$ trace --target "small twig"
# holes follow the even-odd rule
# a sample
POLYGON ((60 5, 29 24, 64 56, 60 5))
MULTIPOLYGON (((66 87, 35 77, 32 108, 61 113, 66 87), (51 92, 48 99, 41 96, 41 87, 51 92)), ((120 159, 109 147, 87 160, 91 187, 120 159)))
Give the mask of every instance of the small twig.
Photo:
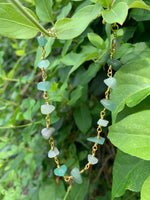
POLYGON ((39 152, 39 151, 26 147, 25 147, 18 145, 17 145, 13 143, 9 142, 3 138, 0 137, 0 141, 4 142, 8 144, 17 146, 17 147, 30 152, 39 152))
POLYGON ((72 187, 70 184, 69 187, 68 186, 67 191, 63 200, 67 200, 67 198, 72 187))
POLYGON ((107 157, 106 158, 102 166, 99 171, 97 176, 96 177, 93 181, 94 184, 101 175, 106 164, 111 157, 112 159, 112 155, 110 155, 107 157))
POLYGON ((5 102, 15 105, 19 105, 20 104, 13 101, 5 99, 0 99, 0 102, 3 104, 5 104, 5 102))
MULTIPOLYGON (((23 128, 28 126, 32 126, 31 125, 34 123, 29 123, 28 124, 16 126, 12 126, 4 127, 0 127, 0 129, 12 129, 23 128)), ((34 122, 35 125, 36 124, 40 124, 42 122, 40 121, 36 121, 38 122, 34 122)))
POLYGON ((36 28, 37 32, 40 31, 44 33, 45 34, 50 37, 50 35, 44 27, 32 16, 30 12, 27 11, 29 10, 26 10, 22 4, 17 0, 6 0, 9 2, 13 5, 13 7, 17 9, 21 14, 23 16, 31 22, 36 28))
POLYGON ((4 77, 3 76, 2 80, 5 81, 19 82, 24 83, 32 83, 32 81, 28 81, 17 79, 10 78, 4 77))
POLYGON ((135 193, 133 193, 125 200, 130 200, 134 195, 135 197, 135 193))
POLYGON ((106 50, 100 57, 93 61, 95 62, 95 63, 101 60, 106 54, 109 50, 106 50))
POLYGON ((90 188, 91 182, 91 178, 92 168, 92 164, 89 169, 89 174, 88 178, 89 180, 88 190, 87 195, 88 193, 88 198, 86 199, 89 199, 90 188))

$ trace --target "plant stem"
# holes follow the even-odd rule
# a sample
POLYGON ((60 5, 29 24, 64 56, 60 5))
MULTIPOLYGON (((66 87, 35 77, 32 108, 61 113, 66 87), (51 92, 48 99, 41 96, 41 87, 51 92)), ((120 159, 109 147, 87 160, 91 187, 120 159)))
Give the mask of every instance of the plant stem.
POLYGON ((1 79, 4 81, 10 81, 15 82, 28 83, 32 83, 32 81, 28 81, 17 79, 9 78, 5 77, 1 79))
MULTIPOLYGON (((12 126, 4 127, 0 127, 0 129, 12 129, 23 128, 29 126, 30 126, 34 123, 28 123, 28 124, 16 126, 12 126)), ((33 124, 40 124, 41 122, 42 121, 38 121, 33 124)))
POLYGON ((95 60, 93 60, 95 63, 99 61, 103 58, 103 55, 104 57, 109 50, 106 50, 100 57, 95 60))
POLYGON ((26 147, 25 147, 18 145, 17 145, 13 143, 9 142, 3 138, 0 137, 0 141, 4 142, 8 144, 17 146, 17 147, 30 152, 39 152, 39 151, 26 147))
POLYGON ((18 9, 21 13, 23 15, 35 25, 39 30, 40 31, 44 33, 45 35, 50 36, 48 32, 47 32, 45 28, 44 30, 44 27, 40 25, 38 21, 28 12, 18 0, 6 0, 9 2, 16 8, 17 8, 17 11, 18 9))
POLYGON ((72 187, 70 184, 69 187, 68 186, 67 191, 65 195, 64 200, 67 200, 67 198, 72 187))
POLYGON ((28 55, 37 51, 37 49, 34 49, 26 53, 19 58, 16 63, 13 67, 13 69, 16 69, 18 65, 24 58, 25 57, 28 55))
POLYGON ((0 102, 3 104, 5 104, 5 102, 15 105, 19 105, 19 104, 10 100, 0 98, 0 102))

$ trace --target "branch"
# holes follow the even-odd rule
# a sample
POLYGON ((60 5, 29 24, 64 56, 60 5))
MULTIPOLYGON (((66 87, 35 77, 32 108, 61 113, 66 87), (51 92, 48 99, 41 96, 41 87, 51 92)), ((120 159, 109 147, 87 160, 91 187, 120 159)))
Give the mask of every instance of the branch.
POLYGON ((13 6, 14 7, 23 15, 35 25, 39 30, 45 34, 45 35, 50 36, 50 34, 46 31, 48 30, 44 29, 44 27, 40 25, 40 23, 29 13, 21 3, 17 0, 8 0, 6 1, 10 2, 13 6))

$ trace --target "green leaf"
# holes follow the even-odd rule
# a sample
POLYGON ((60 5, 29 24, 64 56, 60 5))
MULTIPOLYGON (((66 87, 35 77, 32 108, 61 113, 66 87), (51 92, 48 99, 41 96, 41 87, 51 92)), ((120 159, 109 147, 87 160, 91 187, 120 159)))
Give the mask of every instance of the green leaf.
POLYGON ((62 8, 60 13, 57 17, 57 20, 64 18, 68 15, 71 10, 72 6, 71 2, 70 1, 67 5, 62 8))
POLYGON ((117 89, 111 92, 111 99, 115 102, 117 106, 115 111, 113 113, 113 123, 116 119, 117 113, 124 109, 125 103, 128 107, 132 107, 136 105, 146 98, 150 93, 150 80, 149 76, 150 70, 149 65, 150 67, 150 59, 148 58, 142 58, 144 59, 134 60, 123 65, 115 75, 115 77, 117 80, 117 89))
POLYGON ((27 109, 23 114, 24 119, 28 120, 32 120, 32 109, 35 104, 35 100, 29 97, 29 98, 24 100, 24 104, 26 105, 27 109))
POLYGON ((88 33, 88 38, 92 44, 96 47, 100 49, 105 49, 106 47, 104 40, 98 35, 94 33, 88 33))
MULTIPOLYGON (((113 168, 113 175, 112 194, 112 199, 116 198, 114 197, 119 197, 123 195, 124 194, 126 189, 128 189, 132 191, 138 192, 140 191, 145 180, 149 174, 150 168, 150 161, 147 161, 131 156, 120 151, 118 151, 116 156, 113 168)), ((145 200, 147 199, 142 199, 145 200)))
POLYGON ((103 10, 102 12, 102 16, 106 22, 110 24, 115 23, 119 23, 121 25, 123 24, 127 16, 128 12, 128 7, 126 3, 121 2, 117 4, 111 9, 109 10, 103 10))
POLYGON ((65 190, 64 183, 60 180, 59 179, 59 184, 58 186, 55 180, 50 180, 47 184, 43 185, 39 190, 39 200, 50 199, 54 200, 63 199, 63 198, 65 195, 65 190))
POLYGON ((52 0, 42 0, 38 1, 40 0, 35 0, 36 10, 36 12, 41 21, 46 23, 47 22, 53 22, 53 18, 52 5, 52 0))
MULTIPOLYGON (((30 21, 24 16, 16 9, 10 4, 6 3, 0 3, 0 34, 4 35, 8 37, 22 39, 32 38, 35 37, 35 36, 39 30, 39 28, 37 27, 30 21)), ((37 19, 35 15, 31 10, 24 8, 24 9, 28 10, 35 20, 37 19)))
POLYGON ((136 43, 133 45, 132 43, 132 48, 127 49, 127 50, 121 58, 121 63, 126 64, 128 62, 134 61, 138 59, 147 58, 149 58, 150 52, 149 48, 147 43, 141 42, 140 43, 136 43))
POLYGON ((64 57, 63 56, 62 62, 66 65, 71 66, 69 65, 73 65, 73 66, 69 72, 68 77, 69 79, 69 77, 74 71, 78 69, 80 65, 86 61, 96 58, 99 56, 98 50, 94 47, 93 46, 89 46, 87 45, 82 47, 82 51, 80 53, 76 53, 72 52, 68 54, 64 57))
POLYGON ((11 165, 11 168, 9 169, 16 169, 17 166, 23 161, 26 154, 23 150, 18 156, 17 154, 17 156, 14 160, 11 165))
POLYGON ((74 183, 72 188, 67 199, 68 200, 80 200, 84 199, 86 194, 87 194, 88 186, 89 182, 87 178, 83 178, 83 183, 80 185, 76 183, 74 183))
POLYGON ((112 125, 109 129, 109 133, 108 137, 113 144, 117 147, 124 152, 129 154, 146 160, 150 160, 150 132, 149 134, 150 127, 149 118, 150 114, 150 110, 145 110, 147 111, 143 111, 132 114, 128 116, 119 122, 112 125))
POLYGON ((89 129, 91 126, 92 120, 89 109, 86 104, 81 105, 80 107, 76 108, 74 112, 74 116, 75 122, 78 127, 80 130, 81 131, 84 133, 86 133, 89 129))
POLYGON ((132 9, 130 13, 130 16, 137 21, 146 21, 150 20, 150 12, 147 10, 143 9, 139 9, 135 8, 136 9, 132 9))
POLYGON ((141 8, 145 9, 150 10, 150 6, 146 4, 143 0, 116 0, 114 3, 114 5, 116 5, 121 2, 127 3, 128 7, 131 8, 141 8))
POLYGON ((148 5, 143 1, 135 1, 128 7, 131 8, 140 8, 145 9, 150 11, 150 6, 148 5))
POLYGON ((90 5, 85 7, 81 9, 77 12, 74 14, 72 18, 67 18, 61 19, 56 22, 55 27, 56 35, 58 39, 63 39, 65 40, 74 38, 81 34, 86 28, 92 20, 94 20, 99 14, 101 10, 101 8, 100 4, 95 4, 97 5, 90 5))
POLYGON ((66 40, 62 50, 61 55, 63 58, 65 56, 72 42, 72 40, 66 40))
POLYGON ((88 84, 91 80, 91 79, 95 77, 97 73, 101 68, 102 66, 98 63, 93 63, 89 66, 88 70, 87 70, 82 74, 80 80, 81 78, 80 83, 82 85, 88 84))
POLYGON ((149 200, 150 196, 150 175, 145 181, 142 187, 141 194, 141 200, 149 200))
POLYGON ((72 106, 73 105, 75 104, 77 100, 81 97, 82 93, 82 90, 83 88, 80 84, 71 94, 71 98, 69 102, 68 101, 68 105, 72 106))
POLYGON ((113 0, 96 0, 100 3, 101 3, 102 6, 106 8, 110 8, 112 4, 113 0))

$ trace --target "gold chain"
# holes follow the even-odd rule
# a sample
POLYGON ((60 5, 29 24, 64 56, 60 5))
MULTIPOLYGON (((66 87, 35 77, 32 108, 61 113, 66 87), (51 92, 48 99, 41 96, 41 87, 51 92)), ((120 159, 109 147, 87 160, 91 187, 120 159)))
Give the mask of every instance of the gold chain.
MULTIPOLYGON (((117 31, 119 28, 117 24, 116 23, 111 26, 112 33, 113 31, 114 38, 118 37, 117 36, 117 31)), ((110 52, 110 58, 112 59, 116 49, 116 45, 114 41, 112 44, 112 46, 110 52)), ((97 149, 98 149, 98 143, 95 143, 92 147, 92 156, 95 157, 97 149)), ((107 75, 109 78, 113 76, 112 69, 112 65, 110 65, 107 72, 107 75)), ((44 91, 43 97, 45 100, 47 105, 48 103, 49 105, 48 98, 49 100, 49 96, 47 92, 47 91, 44 91)), ((88 170, 91 164, 88 162, 82 170, 80 170, 80 174, 84 173, 87 169, 88 170)), ((44 69, 45 68, 41 68, 42 73, 42 77, 43 81, 46 81, 47 77, 47 75, 44 69)), ((54 150, 54 138, 51 136, 50 135, 49 144, 51 145, 51 149, 54 150)), ((50 126, 50 115, 49 113, 46 117, 46 124, 48 130, 50 126)), ((102 131, 102 127, 99 125, 97 128, 97 138, 100 139, 100 135, 102 131)), ((105 99, 109 99, 110 89, 112 88, 108 87, 105 93, 105 99)), ((41 48, 42 58, 41 56, 41 61, 44 60, 45 54, 46 52, 43 46, 41 48)), ((106 109, 105 107, 100 113, 100 118, 103 119, 104 119, 106 112, 105 113, 106 109)), ((63 177, 66 182, 68 182, 73 179, 73 176, 66 176, 64 175, 63 177)), ((54 158, 54 160, 57 166, 57 168, 60 168, 60 164, 58 159, 56 155, 54 158)), ((42 32, 41 36, 44 36, 42 32)))
MULTIPOLYGON (((50 123, 51 121, 50 114, 47 114, 46 119, 45 117, 46 121, 46 128, 49 129, 51 123, 50 123)), ((47 79, 47 75, 44 69, 44 67, 42 67, 41 69, 42 75, 42 79, 44 83, 47 79)), ((44 91, 43 98, 44 98, 47 105, 49 105, 49 100, 48 102, 49 96, 47 92, 48 91, 44 91)), ((44 48, 44 46, 42 46, 41 49, 41 55, 42 53, 41 61, 43 61, 45 57, 46 52, 44 48)), ((51 145, 51 149, 54 150, 54 138, 51 136, 49 140, 49 144, 51 145)), ((56 165, 57 163, 57 168, 61 168, 60 167, 59 161, 56 155, 54 158, 56 165)), ((44 37, 44 35, 42 32, 41 35, 42 36, 44 37)))

